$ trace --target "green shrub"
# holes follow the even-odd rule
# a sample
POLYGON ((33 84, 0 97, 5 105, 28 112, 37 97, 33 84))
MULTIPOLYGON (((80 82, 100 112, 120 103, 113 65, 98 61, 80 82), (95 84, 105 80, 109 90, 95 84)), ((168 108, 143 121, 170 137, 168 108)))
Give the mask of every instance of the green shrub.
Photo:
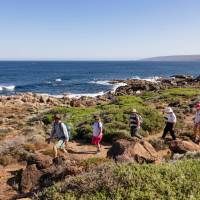
POLYGON ((200 184, 200 160, 186 160, 182 161, 178 161, 175 163, 166 163, 158 165, 144 164, 145 165, 131 164, 121 164, 109 163, 101 165, 94 170, 74 177, 67 178, 64 182, 56 184, 57 185, 46 189, 39 195, 40 199, 56 199, 55 194, 61 199, 65 199, 66 195, 69 198, 86 200, 89 199, 105 199, 112 200, 110 199, 141 200, 187 200, 189 199, 196 200, 200 199, 200 194, 199 190, 200 184))
POLYGON ((181 100, 179 99, 185 98, 187 99, 200 94, 200 90, 199 89, 191 88, 171 88, 173 89, 168 89, 163 91, 162 93, 161 91, 160 98, 162 98, 167 99, 171 101, 171 102, 174 101, 181 100))
POLYGON ((146 104, 143 101, 140 97, 130 96, 120 96, 116 98, 115 103, 105 104, 107 105, 99 105, 95 107, 83 108, 77 108, 59 107, 53 108, 50 112, 46 114, 44 118, 49 122, 52 120, 52 116, 56 113, 62 114, 63 120, 66 124, 70 124, 72 128, 72 134, 74 138, 81 139, 91 140, 92 130, 91 126, 94 122, 93 118, 93 114, 96 113, 100 114, 104 127, 104 135, 103 140, 110 143, 114 139, 125 137, 126 139, 129 135, 129 129, 128 125, 129 117, 132 108, 136 108, 141 116, 143 117, 144 121, 142 125, 142 132, 144 136, 146 131, 151 134, 156 133, 162 128, 164 122, 163 118, 157 110, 146 104))

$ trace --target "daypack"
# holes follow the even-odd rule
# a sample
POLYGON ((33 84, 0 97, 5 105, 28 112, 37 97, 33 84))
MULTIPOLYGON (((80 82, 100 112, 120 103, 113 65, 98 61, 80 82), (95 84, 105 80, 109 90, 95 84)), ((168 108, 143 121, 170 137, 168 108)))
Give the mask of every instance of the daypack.
POLYGON ((142 125, 143 122, 143 119, 141 115, 138 114, 139 121, 142 125))
MULTIPOLYGON (((98 126, 99 130, 101 129, 100 124, 100 122, 98 122, 98 126)), ((104 132, 104 128, 102 126, 102 135, 104 132)))

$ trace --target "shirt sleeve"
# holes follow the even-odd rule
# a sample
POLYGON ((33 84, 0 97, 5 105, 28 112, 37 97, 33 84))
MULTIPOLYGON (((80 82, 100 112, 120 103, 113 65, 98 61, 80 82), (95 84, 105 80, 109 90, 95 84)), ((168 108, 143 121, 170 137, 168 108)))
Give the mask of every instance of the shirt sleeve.
POLYGON ((67 141, 69 140, 69 136, 68 131, 66 127, 62 122, 61 124, 63 131, 63 133, 67 141))

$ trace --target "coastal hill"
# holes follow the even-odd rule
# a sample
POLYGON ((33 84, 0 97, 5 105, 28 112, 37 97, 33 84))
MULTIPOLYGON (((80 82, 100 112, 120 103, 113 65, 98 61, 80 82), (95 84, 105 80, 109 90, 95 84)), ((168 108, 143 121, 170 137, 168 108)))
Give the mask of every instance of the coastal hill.
POLYGON ((200 61, 200 55, 173 55, 171 56, 166 56, 154 57, 142 59, 142 61, 200 61))

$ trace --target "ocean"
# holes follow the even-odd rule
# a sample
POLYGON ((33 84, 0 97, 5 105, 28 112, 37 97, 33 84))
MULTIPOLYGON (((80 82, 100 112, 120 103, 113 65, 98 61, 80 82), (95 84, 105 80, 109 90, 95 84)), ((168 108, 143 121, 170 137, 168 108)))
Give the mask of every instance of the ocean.
POLYGON ((184 74, 196 76, 200 75, 200 62, 164 62, 130 61, 0 61, 0 95, 7 95, 25 92, 30 92, 54 95, 70 94, 72 96, 94 96, 102 94, 108 91, 114 91, 119 85, 117 84, 113 85, 108 83, 109 80, 118 79, 129 79, 133 78, 142 79, 153 79, 156 77, 168 77, 179 74, 184 74))

